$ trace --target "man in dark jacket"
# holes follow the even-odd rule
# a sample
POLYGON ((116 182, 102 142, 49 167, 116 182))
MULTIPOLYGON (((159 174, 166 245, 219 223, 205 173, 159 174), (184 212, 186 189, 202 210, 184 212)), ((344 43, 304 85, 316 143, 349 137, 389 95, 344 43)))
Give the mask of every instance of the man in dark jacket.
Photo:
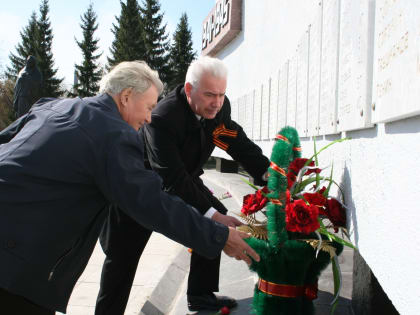
POLYGON ((162 182, 155 172, 144 169, 143 144, 137 129, 150 122, 152 110, 162 89, 162 84, 156 72, 152 70, 143 62, 122 62, 104 77, 101 83, 102 95, 81 99, 42 99, 25 115, 0 134, 0 233, 0 314, 53 314, 57 310, 64 313, 74 285, 86 266, 108 212, 109 205, 117 205, 126 214, 148 229, 157 231, 210 258, 218 256, 223 248, 228 255, 251 262, 247 254, 258 260, 258 256, 242 239, 245 235, 203 217, 194 209, 178 198, 167 194, 161 190, 162 182))
MULTIPOLYGON (((239 125, 231 120, 229 100, 225 97, 227 74, 226 68, 220 60, 208 57, 202 57, 191 64, 188 70, 185 85, 178 87, 158 104, 152 115, 152 123, 142 129, 145 145, 146 159, 151 168, 162 177, 165 190, 180 197, 198 210, 201 214, 225 225, 233 227, 241 223, 234 218, 226 215, 227 210, 219 200, 212 194, 199 177, 203 172, 203 166, 216 146, 224 150, 235 160, 241 163, 246 170, 254 177, 260 179, 264 176, 269 165, 269 160, 262 153, 261 149, 250 140, 239 125)), ((101 287, 97 301, 96 314, 123 315, 140 256, 149 238, 150 232, 120 211, 115 210, 108 222, 102 236, 107 248, 107 255, 102 272, 101 287), (130 250, 119 251, 121 244, 125 244, 130 250)), ((224 306, 232 307, 236 306, 236 301, 227 297, 218 297, 213 292, 218 292, 220 256, 210 260, 196 251, 192 252, 187 294, 188 306, 191 311, 206 309, 217 310, 224 306)))

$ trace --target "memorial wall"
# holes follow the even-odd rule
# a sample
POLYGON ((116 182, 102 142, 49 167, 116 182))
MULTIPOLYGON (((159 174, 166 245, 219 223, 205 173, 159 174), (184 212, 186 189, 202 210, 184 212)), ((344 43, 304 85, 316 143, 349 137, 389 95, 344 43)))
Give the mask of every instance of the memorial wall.
MULTIPOLYGON (((352 239, 382 288, 400 314, 415 315, 420 308, 420 293, 418 289, 420 250, 420 213, 418 203, 420 192, 420 150, 417 144, 420 139, 420 0, 240 0, 241 22, 234 27, 241 30, 215 52, 208 53, 224 60, 229 70, 227 94, 232 104, 232 118, 240 124, 248 136, 258 144, 266 155, 270 157, 276 131, 287 124, 297 128, 301 137, 302 155, 308 157, 313 153, 313 139, 319 148, 345 136, 352 139, 333 146, 319 156, 321 166, 334 160, 334 174, 344 194, 348 210, 349 231, 352 239)), ((226 152, 216 149, 212 155, 230 159, 226 152)), ((229 14, 231 0, 218 0, 224 3, 225 13, 229 14)), ((207 30, 207 40, 212 36, 207 30)))
MULTIPOLYGON (((248 110, 252 109, 253 113, 251 137, 255 140, 273 139, 277 130, 286 125, 296 127, 301 136, 311 136, 326 135, 372 127, 375 123, 400 119, 420 114, 420 13, 418 9, 420 2, 399 0, 381 0, 376 2, 364 0, 321 0, 312 21, 301 35, 292 55, 288 57, 272 76, 265 79, 232 100, 233 103, 245 102, 248 110)), ((239 112, 233 112, 233 118, 243 125, 245 116, 238 117, 239 112)))

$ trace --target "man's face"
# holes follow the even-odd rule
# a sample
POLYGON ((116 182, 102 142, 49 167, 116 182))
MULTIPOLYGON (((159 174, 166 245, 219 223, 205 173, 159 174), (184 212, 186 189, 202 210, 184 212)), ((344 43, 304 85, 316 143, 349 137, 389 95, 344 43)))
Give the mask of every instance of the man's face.
POLYGON ((137 131, 145 124, 151 122, 151 113, 153 109, 156 105, 158 97, 158 92, 155 86, 152 85, 150 88, 143 93, 139 93, 130 88, 123 90, 120 95, 122 104, 119 109, 122 117, 125 121, 137 131))
POLYGON ((213 119, 222 107, 224 101, 227 83, 225 78, 218 78, 213 76, 209 74, 204 73, 202 76, 200 81, 196 87, 192 87, 190 83, 185 83, 185 90, 187 97, 187 99, 194 113, 206 119, 213 119))

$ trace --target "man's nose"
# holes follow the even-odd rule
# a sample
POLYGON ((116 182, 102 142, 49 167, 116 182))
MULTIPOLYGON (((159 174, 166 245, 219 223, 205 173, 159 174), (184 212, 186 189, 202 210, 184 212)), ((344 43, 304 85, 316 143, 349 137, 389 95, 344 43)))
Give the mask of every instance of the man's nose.
POLYGON ((151 123, 151 113, 148 113, 146 116, 146 123, 149 123, 147 124, 151 123))
POLYGON ((224 101, 224 96, 216 96, 216 103, 217 107, 221 107, 224 101))

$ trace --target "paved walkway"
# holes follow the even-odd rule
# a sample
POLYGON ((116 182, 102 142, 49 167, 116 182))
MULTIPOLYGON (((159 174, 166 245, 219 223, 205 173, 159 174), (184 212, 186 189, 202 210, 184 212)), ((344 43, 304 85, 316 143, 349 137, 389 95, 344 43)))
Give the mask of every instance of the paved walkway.
MULTIPOLYGON (((184 249, 183 246, 157 233, 153 233, 144 251, 139 263, 136 276, 134 282, 129 299, 125 315, 137 315, 143 305, 150 296, 152 292, 173 260, 180 251, 184 249)), ((98 293, 102 266, 105 256, 102 251, 99 241, 96 247, 83 274, 79 279, 73 292, 67 310, 67 314, 72 315, 93 315, 95 306, 96 298, 98 293)))

